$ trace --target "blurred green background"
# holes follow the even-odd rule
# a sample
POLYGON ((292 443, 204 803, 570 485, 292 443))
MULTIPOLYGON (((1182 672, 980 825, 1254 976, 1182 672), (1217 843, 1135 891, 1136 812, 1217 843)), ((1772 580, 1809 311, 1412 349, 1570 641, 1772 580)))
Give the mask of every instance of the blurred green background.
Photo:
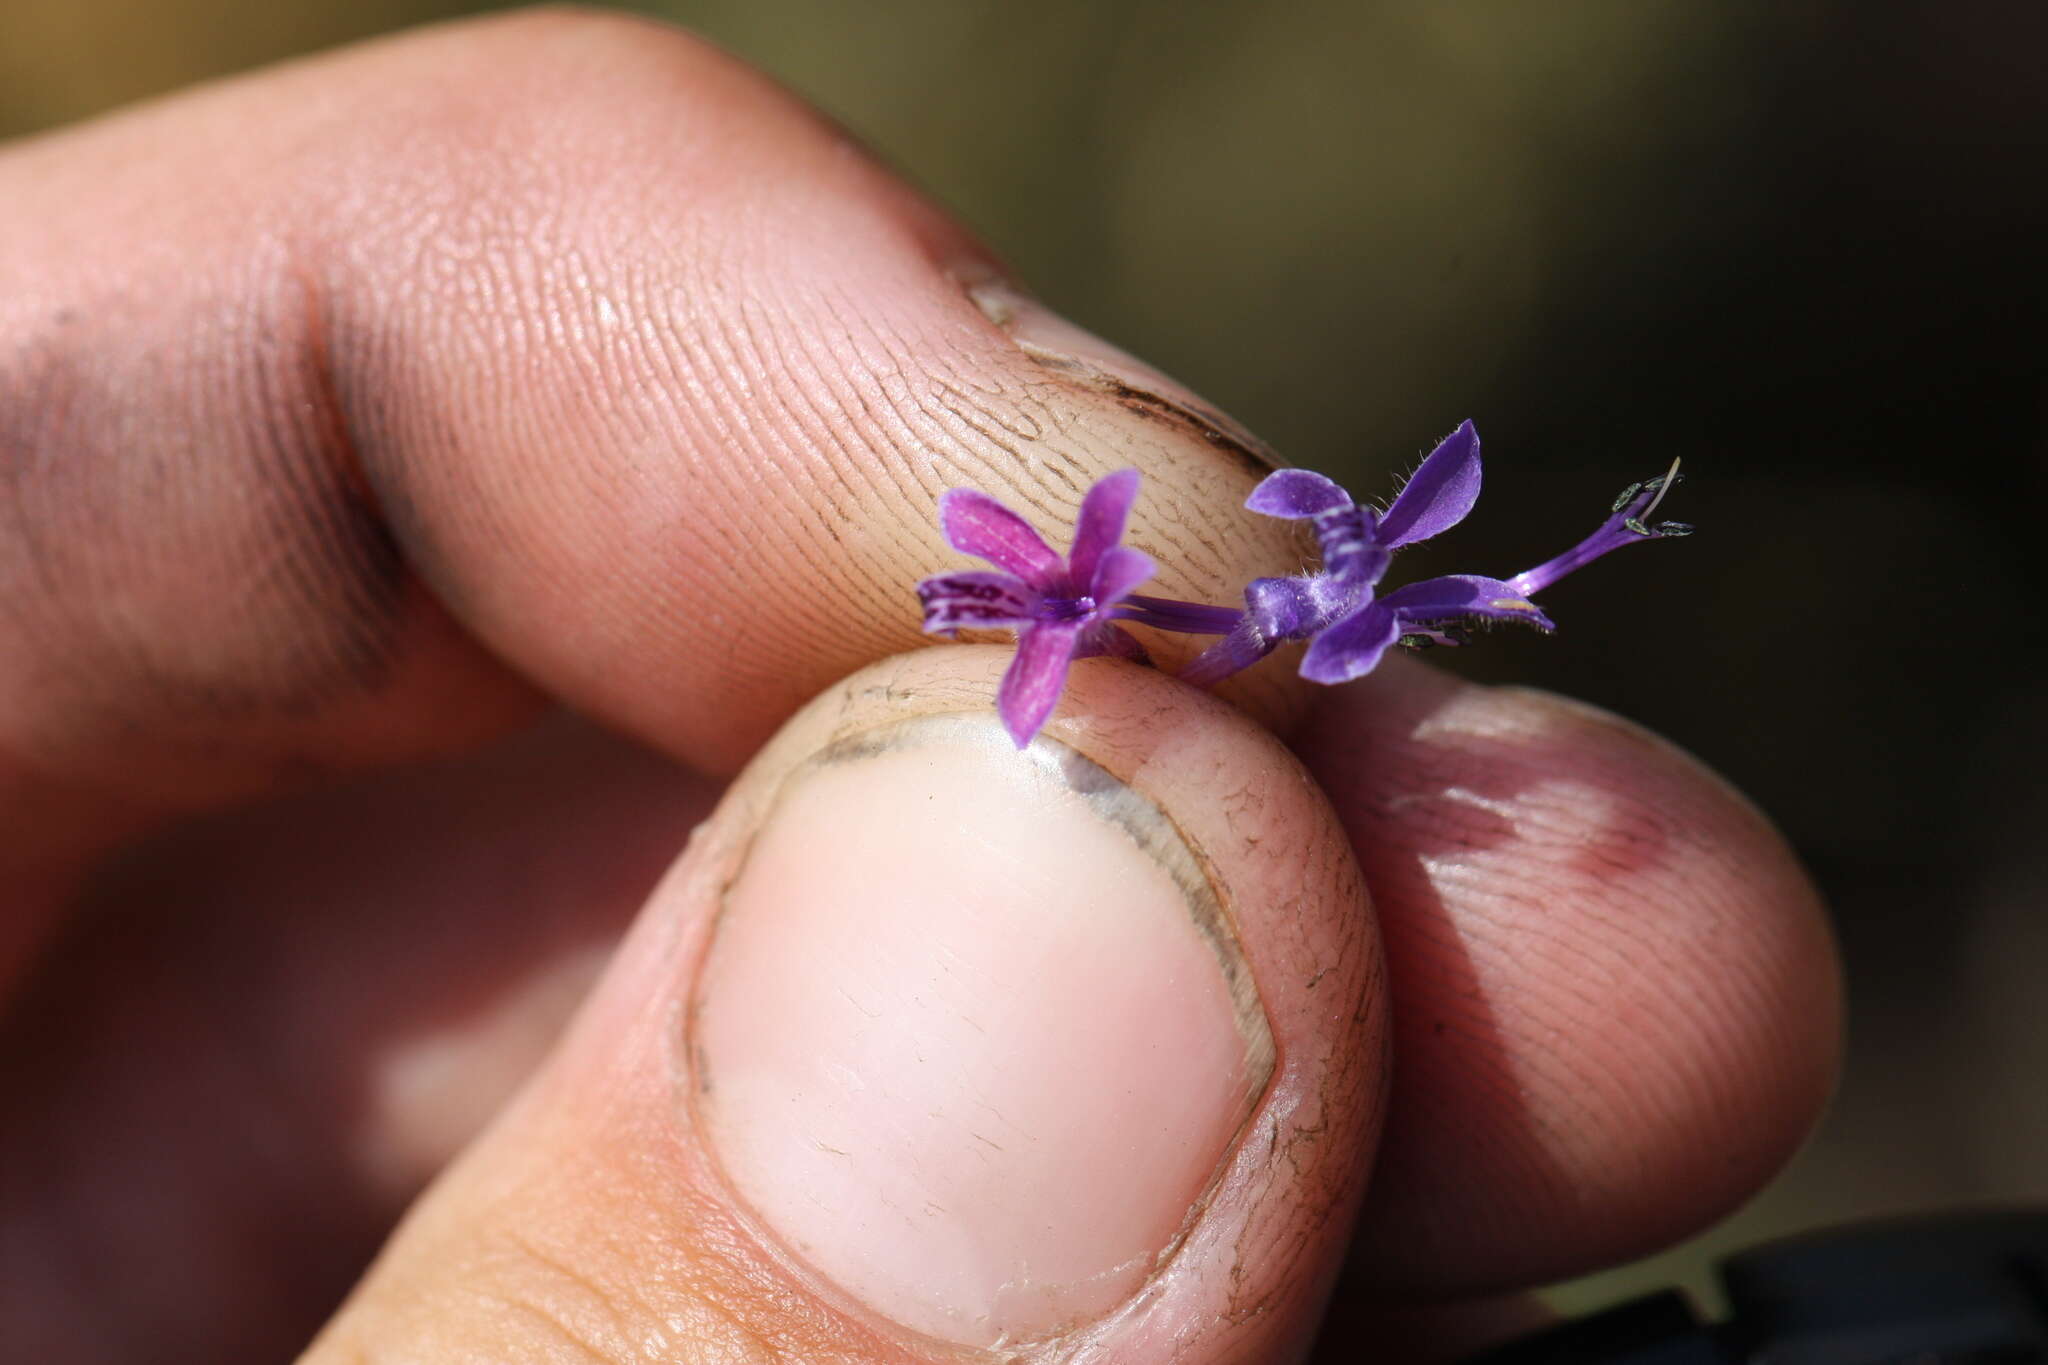
MULTIPOLYGON (((1693 478, 1668 508, 1703 534, 1575 581, 1550 598, 1561 636, 1490 635, 1452 666, 1583 695, 1665 731, 1729 774, 1782 823, 1828 890, 1851 966, 1853 1054, 1827 1126, 1779 1183, 1726 1226, 1670 1256, 1558 1291, 1573 1310, 1672 1279, 1702 1290, 1714 1251, 1842 1218, 1992 1199, 2048 1198, 2048 871, 2042 616, 2025 552, 2042 500, 2048 331, 2048 6, 1935 0, 1405 0, 1399 3, 1226 0, 670 0, 641 7, 706 33, 825 107, 976 226, 1056 307, 1179 375, 1290 454, 1368 491, 1468 415, 1487 439, 1490 493, 1453 547, 1459 568, 1498 572, 1535 562, 1591 526, 1619 488, 1682 455, 1693 478)), ((9 0, 0 10, 0 134, 26 133, 211 76, 480 6, 404 0, 9 0)))

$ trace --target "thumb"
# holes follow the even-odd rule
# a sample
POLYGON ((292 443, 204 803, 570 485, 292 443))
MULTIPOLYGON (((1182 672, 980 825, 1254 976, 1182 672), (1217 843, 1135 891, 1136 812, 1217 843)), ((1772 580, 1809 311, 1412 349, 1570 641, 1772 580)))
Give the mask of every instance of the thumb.
POLYGON ((1380 1119, 1385 1033, 1379 945, 1349 846, 1317 789, 1270 735, 1217 700, 1116 660, 1078 664, 1061 713, 1027 752, 1013 749, 991 705, 1007 650, 952 646, 883 661, 810 704, 752 763, 658 890, 556 1053, 513 1104, 422 1199, 306 1359, 530 1359, 561 1350, 579 1360, 937 1360, 990 1348, 1010 1359, 1272 1361, 1304 1350, 1338 1262, 1380 1119))

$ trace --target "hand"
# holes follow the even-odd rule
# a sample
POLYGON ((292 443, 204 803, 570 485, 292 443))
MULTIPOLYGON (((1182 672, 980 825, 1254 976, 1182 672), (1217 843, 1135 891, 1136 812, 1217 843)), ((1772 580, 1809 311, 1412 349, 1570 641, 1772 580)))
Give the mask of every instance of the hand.
POLYGON ((1079 665, 1042 763, 1000 743, 988 702, 1002 649, 919 646, 911 583, 950 562, 930 517, 938 490, 970 483, 1055 522, 1102 471, 1135 463, 1148 479, 1131 539, 1165 560, 1164 595, 1211 600, 1299 555, 1281 524, 1242 514, 1257 445, 1162 379, 1032 305, 960 230, 759 76, 667 29, 587 13, 538 13, 435 30, 208 89, 0 152, 0 983, 0 1335, 24 1361, 261 1361, 317 1338, 308 1360, 932 1360, 999 1343, 1025 1358, 1269 1362, 1323 1343, 1380 1351, 1434 1303, 1415 1354, 1453 1352, 1504 1322, 1497 1296, 1668 1243, 1753 1191, 1804 1134, 1828 1088, 1837 1042, 1835 963, 1813 893, 1765 821, 1684 755, 1614 719, 1544 695, 1464 685, 1412 664, 1311 701, 1279 664, 1225 702, 1117 660, 1079 665), (323 1332, 318 1326, 381 1240, 385 1249, 323 1332))

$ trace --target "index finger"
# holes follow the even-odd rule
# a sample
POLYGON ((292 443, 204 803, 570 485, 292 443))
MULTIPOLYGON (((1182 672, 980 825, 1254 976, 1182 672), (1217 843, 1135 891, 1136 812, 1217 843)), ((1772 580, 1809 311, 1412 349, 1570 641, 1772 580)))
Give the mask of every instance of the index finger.
MULTIPOLYGON (((828 126, 758 76, 697 42, 627 18, 543 11, 418 34, 217 87, 14 148, 0 160, 0 471, 9 533, 0 538, 0 791, 20 844, 49 850, 90 841, 110 812, 189 807, 264 789, 299 772, 387 762, 473 743, 553 695, 706 769, 730 770, 803 700, 868 661, 919 643, 913 581, 953 561, 931 518, 943 487, 978 485, 1050 527, 1066 522, 1093 477, 1135 464, 1150 481, 1131 536, 1164 564, 1161 592, 1226 602, 1253 571, 1295 554, 1282 528, 1236 511, 1258 471, 1252 441, 1160 378, 1069 331, 1007 285, 986 252, 828 126)), ((1279 673, 1248 685, 1270 714, 1291 684, 1279 673)))

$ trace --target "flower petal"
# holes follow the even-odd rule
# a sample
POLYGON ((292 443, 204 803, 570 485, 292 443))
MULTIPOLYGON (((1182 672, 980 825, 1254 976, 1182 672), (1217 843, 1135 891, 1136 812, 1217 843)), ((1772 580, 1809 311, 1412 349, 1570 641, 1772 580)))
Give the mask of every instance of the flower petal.
POLYGON ((1554 623, 1534 604, 1504 580, 1472 575, 1452 575, 1411 583, 1382 597, 1379 603, 1403 621, 1427 622, 1471 618, 1482 618, 1527 624, 1546 631, 1555 629, 1554 623))
POLYGON ((1360 595, 1360 601, 1369 600, 1374 587, 1390 565, 1393 550, 1381 539, 1374 510, 1368 507, 1354 507, 1319 516, 1312 524, 1322 556, 1324 572, 1310 579, 1336 592, 1360 595))
POLYGON ((1328 684, 1344 683, 1373 671, 1385 652, 1400 636, 1400 620, 1381 602, 1375 602, 1337 622, 1316 636, 1304 656, 1299 671, 1301 676, 1311 681, 1328 684))
POLYGON ((999 684, 996 702, 1000 718, 1019 749, 1026 748, 1056 707, 1082 628, 1077 624, 1037 624, 1019 632, 1017 654, 999 684))
POLYGON ((1034 589, 1046 592, 1057 587, 1065 575, 1065 563, 1022 518, 989 496, 974 489, 959 488, 946 491, 939 499, 939 524, 948 543, 958 551, 979 557, 1017 576, 1034 589))
POLYGON ((1453 527, 1468 515, 1479 496, 1481 484, 1480 442, 1469 419, 1446 438, 1422 463, 1379 521, 1379 540, 1390 549, 1428 539, 1453 527))
POLYGON ((1154 575, 1157 566, 1150 556, 1128 547, 1112 546, 1100 558, 1090 579, 1077 579, 1087 585, 1087 593, 1095 600, 1097 613, 1106 613, 1154 575))
MULTIPOLYGON (((1126 468, 1106 476, 1093 485, 1084 497, 1077 516, 1076 529, 1068 564, 1075 586, 1088 585, 1095 579, 1103 556, 1118 546, 1124 531, 1130 509, 1139 491, 1140 475, 1136 468, 1126 468)), ((1098 602, 1103 601, 1102 594, 1096 592, 1098 602)))
POLYGON ((1339 485, 1322 474, 1300 469, 1283 469, 1269 475, 1255 488, 1245 505, 1249 510, 1277 518, 1301 519, 1352 506, 1354 499, 1339 485))
POLYGON ((1253 580, 1245 589, 1247 613, 1264 637, 1274 640, 1303 638, 1329 623, 1329 614, 1322 604, 1313 579, 1301 577, 1271 577, 1253 580))
POLYGON ((1012 574, 988 571, 969 571, 923 578, 916 588, 925 612, 923 630, 927 633, 948 633, 964 628, 1022 627, 1033 623, 1040 595, 1012 574))

